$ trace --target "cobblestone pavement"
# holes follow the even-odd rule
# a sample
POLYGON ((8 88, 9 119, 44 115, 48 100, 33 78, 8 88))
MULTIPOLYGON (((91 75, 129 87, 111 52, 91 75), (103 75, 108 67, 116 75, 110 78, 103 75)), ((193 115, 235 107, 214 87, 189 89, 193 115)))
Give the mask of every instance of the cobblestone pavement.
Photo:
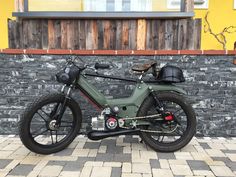
POLYGON ((0 136, 0 177, 24 176, 31 177, 39 176, 44 177, 48 176, 73 177, 149 177, 198 176, 236 176, 236 138, 195 138, 184 148, 178 152, 170 153, 157 153, 150 149, 144 144, 139 142, 138 136, 121 136, 117 138, 111 138, 100 141, 92 141, 82 136, 78 136, 68 148, 58 153, 50 155, 39 155, 31 152, 24 147, 17 136, 0 136))

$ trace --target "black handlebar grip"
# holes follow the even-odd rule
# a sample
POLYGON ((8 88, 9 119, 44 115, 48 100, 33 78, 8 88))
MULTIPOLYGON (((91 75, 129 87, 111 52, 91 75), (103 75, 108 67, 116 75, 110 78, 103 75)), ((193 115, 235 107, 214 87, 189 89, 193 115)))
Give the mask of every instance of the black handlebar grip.
POLYGON ((95 69, 109 69, 110 67, 111 66, 107 64, 103 64, 95 63, 95 69))

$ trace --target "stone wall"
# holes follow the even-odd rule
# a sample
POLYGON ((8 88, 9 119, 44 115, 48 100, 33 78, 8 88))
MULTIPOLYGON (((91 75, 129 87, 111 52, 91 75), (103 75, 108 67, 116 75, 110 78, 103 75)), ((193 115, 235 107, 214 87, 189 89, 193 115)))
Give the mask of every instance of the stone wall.
MULTIPOLYGON (((96 62, 110 63, 112 66, 112 70, 103 70, 99 72, 111 75, 126 77, 136 77, 130 74, 130 67, 136 63, 142 63, 151 59, 156 60, 162 67, 166 64, 174 65, 183 69, 187 81, 179 85, 185 89, 188 93, 188 98, 194 107, 197 114, 198 123, 197 130, 197 134, 201 136, 236 136, 236 67, 233 63, 234 56, 207 56, 201 55, 197 56, 185 55, 175 55, 173 56, 81 56, 80 58, 88 64, 92 64, 96 62)), ((37 97, 45 93, 58 90, 61 85, 55 82, 54 77, 55 73, 62 67, 70 56, 66 55, 18 55, 0 54, 0 134, 17 134, 17 123, 27 104, 32 101, 37 97)), ((129 83, 117 81, 112 81, 108 79, 103 80, 99 78, 90 78, 90 81, 96 85, 106 96, 122 97, 129 96, 132 92, 133 86, 129 83)), ((97 115, 98 111, 89 105, 87 101, 80 97, 80 93, 76 90, 73 94, 74 98, 78 101, 81 106, 84 115, 83 126, 83 130, 88 127, 89 117, 97 115)), ((78 64, 81 61, 77 60, 78 64)))

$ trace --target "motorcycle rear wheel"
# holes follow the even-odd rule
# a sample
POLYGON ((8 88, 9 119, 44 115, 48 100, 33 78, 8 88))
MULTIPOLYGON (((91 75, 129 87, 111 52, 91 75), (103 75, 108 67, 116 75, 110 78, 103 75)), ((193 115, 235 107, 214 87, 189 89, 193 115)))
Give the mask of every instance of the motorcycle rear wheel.
POLYGON ((65 106, 66 108, 61 120, 61 124, 59 126, 55 126, 56 121, 53 116, 55 115, 55 111, 59 110, 65 99, 65 95, 58 93, 53 93, 40 97, 27 107, 22 116, 19 122, 19 135, 22 142, 28 149, 36 153, 43 154, 48 154, 55 153, 62 150, 68 146, 74 139, 77 135, 80 129, 82 120, 81 111, 77 103, 73 99, 68 99, 65 106))
MULTIPOLYGON (((165 112, 171 112, 173 115, 175 120, 171 121, 153 122, 148 126, 144 126, 140 127, 145 131, 141 131, 140 136, 146 144, 156 151, 163 152, 173 152, 178 150, 184 147, 190 142, 196 131, 196 117, 194 111, 192 107, 182 96, 175 93, 169 92, 165 92, 161 93, 157 93, 156 95, 158 99, 163 105, 165 109, 165 112), (156 131, 157 133, 153 133, 156 131)), ((156 102, 152 95, 145 99, 138 112, 136 116, 145 116, 159 113, 156 108, 157 106, 156 102)))

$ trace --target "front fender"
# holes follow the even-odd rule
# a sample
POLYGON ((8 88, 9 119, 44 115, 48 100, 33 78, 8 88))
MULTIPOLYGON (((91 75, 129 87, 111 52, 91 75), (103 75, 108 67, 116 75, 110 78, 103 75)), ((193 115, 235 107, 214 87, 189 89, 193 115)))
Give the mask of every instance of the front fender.
POLYGON ((154 85, 153 84, 148 86, 154 91, 169 91, 176 92, 182 94, 187 95, 187 92, 183 89, 174 85, 170 84, 166 84, 154 85))

